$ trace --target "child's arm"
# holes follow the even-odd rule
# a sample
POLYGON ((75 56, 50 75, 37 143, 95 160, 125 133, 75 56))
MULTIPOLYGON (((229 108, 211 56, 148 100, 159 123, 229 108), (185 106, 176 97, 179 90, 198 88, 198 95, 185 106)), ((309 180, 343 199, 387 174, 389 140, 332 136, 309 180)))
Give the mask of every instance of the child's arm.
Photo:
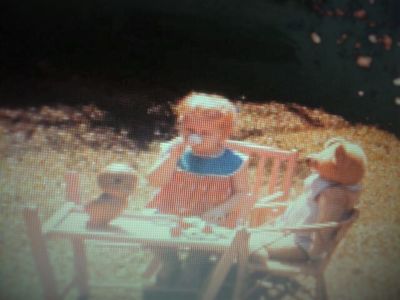
POLYGON ((204 219, 210 222, 214 223, 218 223, 224 221, 224 217, 231 211, 247 196, 249 192, 248 175, 248 159, 242 164, 244 164, 241 168, 233 177, 233 194, 227 201, 220 205, 206 212, 203 216, 204 219))
POLYGON ((166 153, 162 153, 159 160, 157 162, 153 167, 147 176, 147 179, 150 184, 156 187, 161 187, 167 183, 168 183, 171 178, 176 167, 178 161, 185 149, 187 144, 181 137, 179 137, 174 139, 171 143, 170 147, 166 153))

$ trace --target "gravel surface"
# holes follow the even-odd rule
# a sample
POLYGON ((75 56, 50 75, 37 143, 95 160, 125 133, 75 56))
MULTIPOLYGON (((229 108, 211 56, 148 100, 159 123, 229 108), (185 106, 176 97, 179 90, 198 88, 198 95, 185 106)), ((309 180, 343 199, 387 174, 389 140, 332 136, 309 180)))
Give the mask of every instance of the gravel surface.
MULTIPOLYGON (((45 220, 61 206, 64 200, 64 173, 68 170, 75 170, 81 173, 83 201, 88 201, 100 193, 96 183, 96 175, 103 167, 112 162, 127 162, 136 168, 140 174, 145 174, 157 157, 160 140, 151 138, 144 148, 134 137, 128 137, 128 130, 102 126, 93 126, 94 122, 100 122, 105 113, 94 106, 90 105, 78 109, 66 106, 50 107, 38 107, 34 109, 0 109, 0 299, 42 299, 42 293, 39 280, 26 234, 21 212, 24 205, 31 203, 39 205, 41 219, 45 220)), ((302 106, 271 103, 262 105, 237 103, 241 112, 234 138, 286 149, 296 148, 301 152, 293 193, 298 193, 302 182, 308 171, 302 159, 308 153, 319 150, 327 139, 333 136, 342 136, 358 143, 364 148, 369 159, 368 170, 360 203, 361 216, 340 245, 325 273, 328 292, 331 299, 400 299, 400 288, 397 281, 400 276, 400 201, 400 142, 395 136, 373 127, 361 125, 352 125, 341 117, 329 115, 320 110, 312 110, 302 106)), ((92 288, 92 299, 140 299, 140 288, 148 282, 140 276, 150 258, 147 252, 119 249, 96 248, 89 244, 90 277, 96 281, 116 281, 128 283, 130 288, 92 288)), ((56 274, 58 286, 64 286, 72 276, 72 252, 67 242, 53 239, 49 244, 49 251, 56 274)), ((131 197, 128 211, 141 209, 154 191, 142 179, 135 194, 131 197)), ((310 296, 299 295, 286 295, 283 299, 303 299, 310 296)), ((76 291, 69 293, 67 299, 76 299, 76 291)), ((302 282, 306 285, 312 285, 312 281, 303 277, 302 282)))

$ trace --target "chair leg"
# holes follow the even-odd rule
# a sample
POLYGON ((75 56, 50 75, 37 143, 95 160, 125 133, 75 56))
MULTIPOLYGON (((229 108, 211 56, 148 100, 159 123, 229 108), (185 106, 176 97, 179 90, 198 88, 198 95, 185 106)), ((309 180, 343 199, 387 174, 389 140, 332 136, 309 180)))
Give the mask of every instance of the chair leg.
POLYGON ((143 274, 143 277, 147 279, 154 275, 156 272, 160 267, 162 263, 162 260, 158 257, 154 257, 148 266, 143 274))
POLYGON ((201 298, 203 300, 209 300, 214 299, 218 292, 224 280, 232 265, 235 256, 232 249, 228 249, 222 256, 216 266, 209 279, 208 278, 209 283, 206 287, 205 291, 201 298))
POLYGON ((42 228, 40 220, 38 214, 38 207, 28 207, 24 209, 24 216, 27 232, 28 237, 30 241, 34 260, 38 269, 43 289, 43 293, 44 299, 49 300, 59 299, 59 295, 57 293, 57 289, 53 269, 50 263, 46 242, 44 237, 42 234, 42 228))
POLYGON ((319 274, 316 278, 316 299, 321 300, 326 300, 328 299, 327 294, 325 281, 324 276, 323 274, 319 274))
POLYGON ((72 245, 74 254, 75 276, 75 282, 78 288, 79 292, 79 299, 81 300, 88 299, 89 295, 88 275, 87 268, 87 260, 85 251, 85 247, 84 240, 79 238, 74 238, 72 241, 72 245))
POLYGON ((236 280, 233 297, 234 300, 240 300, 243 292, 243 286, 247 271, 247 264, 249 255, 248 248, 248 239, 249 237, 247 232, 243 231, 242 233, 241 231, 240 244, 243 246, 237 248, 238 253, 237 254, 237 260, 238 270, 236 276, 236 280))
MULTIPOLYGON (((248 239, 248 234, 246 230, 242 229, 236 233, 236 235, 232 243, 230 248, 227 249, 220 259, 210 277, 208 280, 208 284, 201 298, 203 300, 211 300, 215 298, 221 286, 233 264, 233 259, 237 258, 241 260, 241 264, 245 263, 245 259, 247 259, 247 255, 243 254, 240 259, 240 251, 243 251, 243 249, 247 249, 248 239)), ((233 293, 238 295, 240 291, 238 290, 233 293)))

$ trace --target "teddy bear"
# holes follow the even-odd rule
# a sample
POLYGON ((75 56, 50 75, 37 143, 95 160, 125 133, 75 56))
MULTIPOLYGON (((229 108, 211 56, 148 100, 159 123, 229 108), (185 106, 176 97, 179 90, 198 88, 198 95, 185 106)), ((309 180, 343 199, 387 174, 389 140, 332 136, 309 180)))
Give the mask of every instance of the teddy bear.
POLYGON ((320 177, 333 182, 343 185, 352 185, 360 183, 366 171, 366 164, 367 160, 364 152, 360 146, 340 137, 334 137, 326 142, 323 150, 317 153, 311 154, 306 157, 306 162, 309 167, 319 173, 320 177))
MULTIPOLYGON (((365 175, 367 164, 367 159, 363 150, 360 146, 341 137, 335 137, 326 142, 322 151, 307 156, 306 161, 307 165, 314 173, 317 178, 312 184, 319 182, 319 187, 313 187, 314 192, 312 196, 319 205, 319 215, 316 221, 320 223, 332 221, 339 221, 347 217, 347 216, 358 203, 362 188, 361 182, 365 175)), ((324 244, 330 237, 332 230, 325 230, 320 233, 318 237, 314 237, 312 245, 309 245, 309 256, 318 256, 323 250, 324 244)))
POLYGON ((128 199, 135 189, 137 182, 137 175, 133 168, 125 164, 119 163, 115 163, 108 165, 97 177, 98 184, 102 191, 102 194, 95 199, 84 206, 84 210, 88 213, 90 217, 87 223, 87 227, 92 228, 103 228, 108 227, 110 222, 121 214, 128 207, 128 199))
MULTIPOLYGON (((356 144, 338 136, 327 141, 322 151, 306 156, 306 162, 311 170, 311 175, 304 180, 303 192, 289 203, 284 213, 273 222, 272 226, 279 228, 343 220, 347 217, 358 202, 361 191, 361 182, 366 172, 367 158, 362 148, 356 144)), ((317 257, 323 253, 326 243, 330 240, 333 229, 327 229, 317 233, 299 232, 269 245, 255 245, 263 240, 262 236, 253 236, 249 246, 256 260, 269 258, 293 260, 302 260, 317 257)))

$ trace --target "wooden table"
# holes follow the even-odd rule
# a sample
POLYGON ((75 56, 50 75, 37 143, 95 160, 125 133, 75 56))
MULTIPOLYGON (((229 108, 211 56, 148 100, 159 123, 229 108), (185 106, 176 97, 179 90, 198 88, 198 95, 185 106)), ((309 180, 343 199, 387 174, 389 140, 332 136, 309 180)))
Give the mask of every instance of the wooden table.
MULTIPOLYGON (((87 269, 87 260, 85 248, 85 240, 96 240, 135 246, 170 248, 182 249, 204 250, 218 254, 220 258, 201 292, 200 299, 214 299, 232 265, 238 263, 239 273, 243 272, 247 257, 247 244, 248 234, 245 228, 233 230, 216 226, 212 234, 208 234, 192 228, 185 230, 179 237, 171 237, 170 229, 178 223, 178 217, 169 215, 151 215, 144 213, 124 214, 112 222, 115 230, 107 231, 89 229, 85 226, 89 216, 74 202, 67 202, 46 222, 41 225, 37 207, 29 207, 24 210, 24 214, 28 236, 30 240, 33 254, 42 283, 45 299, 49 300, 64 298, 72 287, 76 286, 79 291, 80 299, 87 299, 89 294, 89 275, 87 269), (51 238, 66 239, 71 242, 74 255, 75 277, 61 292, 57 291, 53 269, 50 263, 47 249, 46 240, 51 238)), ((239 298, 236 293, 233 298, 239 298)), ((238 289, 241 283, 237 282, 238 289)))

